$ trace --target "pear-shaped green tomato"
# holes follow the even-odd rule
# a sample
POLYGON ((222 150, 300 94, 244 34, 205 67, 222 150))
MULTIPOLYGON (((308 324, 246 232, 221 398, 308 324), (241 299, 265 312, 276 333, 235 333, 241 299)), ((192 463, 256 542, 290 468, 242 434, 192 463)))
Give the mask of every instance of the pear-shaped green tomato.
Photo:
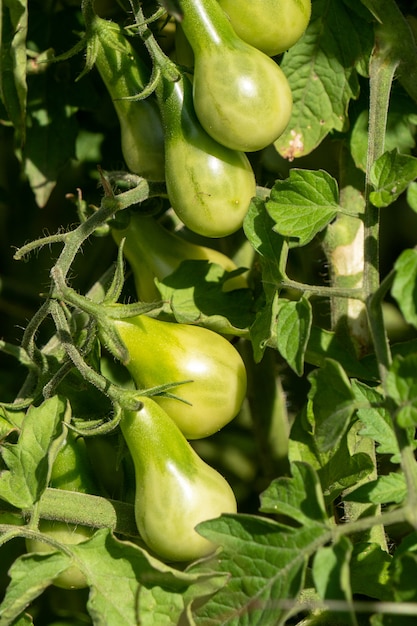
POLYGON ((163 80, 158 92, 165 133, 165 175, 168 195, 173 209, 178 216, 189 229, 201 235, 209 237, 224 237, 238 230, 241 226, 246 215, 252 198, 256 193, 256 184, 254 174, 246 155, 242 151, 231 150, 208 134, 202 127, 195 114, 192 97, 192 89, 188 78, 184 76, 175 82, 163 80))
MULTIPOLYGON (((112 229, 113 237, 118 244, 125 238, 123 251, 132 269, 138 298, 143 301, 160 300, 160 295, 153 279, 162 280, 176 270, 184 260, 206 260, 221 266, 227 271, 232 271, 238 268, 231 259, 217 250, 191 243, 168 230, 159 222, 155 218, 134 213, 131 217, 127 228, 120 230, 112 229)), ((240 275, 227 281, 224 286, 225 291, 247 287, 247 281, 240 275)))
MULTIPOLYGON (((62 522, 47 520, 41 520, 39 524, 39 531, 54 540, 64 545, 72 545, 81 543, 90 538, 93 534, 95 529, 81 525, 75 526, 62 522)), ((55 578, 53 584, 58 587, 66 589, 80 589, 88 586, 87 580, 84 573, 75 564, 70 566, 55 578)), ((28 552, 41 553, 50 553, 57 549, 50 544, 36 539, 26 539, 26 548, 28 552)))
POLYGON ((129 360, 126 365, 137 386, 143 389, 170 383, 184 383, 169 389, 177 398, 154 396, 154 400, 165 410, 188 439, 196 439, 208 436, 218 431, 233 419, 239 411, 245 396, 247 380, 245 367, 241 356, 231 343, 219 334, 201 327, 157 320, 143 315, 121 320, 115 320, 114 324, 129 353, 129 360))
POLYGON ((249 8, 247 0, 217 0, 220 5, 229 17, 236 33, 242 40, 270 56, 274 56, 283 52, 293 46, 300 38, 308 26, 311 14, 311 0, 251 0, 249 8))
POLYGON ((193 88, 193 98, 196 114, 202 126, 215 140, 232 149, 246 152, 260 150, 274 142, 285 130, 290 120, 292 109, 292 96, 289 84, 284 74, 275 61, 257 49, 247 44, 236 35, 227 16, 216 0, 182 0, 181 5, 185 14, 181 25, 193 49, 195 57, 193 88))
POLYGON ((100 18, 95 14, 88 23, 88 28, 94 47, 94 58, 95 64, 112 99, 120 124, 122 153, 127 166, 130 171, 153 181, 163 181, 165 176, 164 155, 164 139, 161 120, 156 100, 153 96, 142 100, 127 100, 141 92, 148 83, 150 74, 147 67, 123 33, 123 29, 118 24, 100 18))
POLYGON ((232 489, 224 478, 197 455, 175 424, 162 408, 150 398, 143 398, 143 408, 136 412, 123 412, 120 424, 122 432, 134 462, 136 483, 135 508, 136 523, 140 534, 145 543, 161 558, 168 561, 191 561, 205 556, 213 552, 216 546, 196 532, 195 527, 198 523, 218 517, 223 513, 236 513, 236 501, 232 489))

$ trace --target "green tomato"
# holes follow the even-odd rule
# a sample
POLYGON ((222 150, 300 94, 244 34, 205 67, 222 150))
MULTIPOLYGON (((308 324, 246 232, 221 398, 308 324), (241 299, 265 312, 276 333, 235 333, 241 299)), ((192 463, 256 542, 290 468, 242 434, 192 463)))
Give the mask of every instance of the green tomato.
MULTIPOLYGON (((41 520, 39 524, 39 531, 48 537, 64 545, 72 545, 82 543, 91 537, 95 529, 90 527, 82 526, 73 526, 62 522, 47 520, 41 520)), ((88 586, 87 580, 83 572, 75 565, 71 565, 54 579, 55 586, 67 589, 77 589, 84 588, 88 586)), ((48 553, 53 552, 57 549, 50 544, 36 539, 26 539, 26 547, 28 552, 41 553, 48 553)))
MULTIPOLYGON (((123 251, 132 269, 138 298, 143 301, 152 301, 160 299, 160 295, 153 279, 162 280, 176 270, 184 260, 205 260, 219 265, 227 271, 232 271, 238 269, 233 261, 219 251, 192 243, 171 232, 153 217, 132 213, 127 228, 120 230, 112 229, 113 237, 118 244, 125 238, 123 251)), ((225 291, 247 287, 246 280, 240 275, 227 281, 224 286, 225 291)))
POLYGON ((65 442, 62 448, 58 452, 51 471, 50 486, 54 488, 93 494, 97 494, 97 486, 90 462, 89 456, 84 439, 68 428, 65 442))
POLYGON ((208 436, 218 431, 233 419, 239 411, 245 396, 247 380, 245 366, 239 353, 224 337, 210 330, 196 326, 166 322, 142 315, 122 320, 114 320, 115 327, 129 352, 129 360, 126 365, 137 386, 142 389, 172 383, 183 383, 170 389, 170 393, 175 394, 180 399, 157 396, 153 399, 166 411, 188 439, 196 439, 208 436))
POLYGON ((283 52, 291 47, 300 39, 307 27, 311 16, 311 0, 251 0, 249 8, 246 0, 217 0, 228 16, 236 33, 242 40, 270 56, 274 56, 283 52))
POLYGON ((292 96, 289 84, 280 67, 268 56, 246 43, 236 35, 228 18, 216 0, 182 0, 181 5, 185 14, 181 25, 193 49, 195 57, 193 88, 193 98, 195 110, 200 123, 215 140, 232 149, 246 152, 260 150, 274 142, 285 130, 290 120, 292 109, 292 96))
POLYGON ((87 21, 87 31, 90 37, 90 45, 94 50, 94 62, 112 99, 120 124, 122 153, 129 170, 150 180, 163 181, 165 176, 164 153, 164 139, 161 120, 157 103, 153 97, 135 101, 125 99, 136 95, 142 91, 149 81, 149 70, 125 36, 122 28, 117 24, 91 15, 87 21))
POLYGON ((163 79, 158 90, 158 94, 165 132, 165 174, 168 196, 174 211, 189 229, 201 235, 209 237, 224 237, 238 230, 242 225, 252 198, 256 193, 256 181, 250 164, 244 152, 229 149, 217 141, 204 130, 196 117, 193 105, 191 85, 187 77, 183 76, 175 82, 163 79))
POLYGON ((135 517, 139 533, 150 549, 161 558, 168 561, 189 561, 203 557, 213 552, 216 546, 196 532, 195 527, 198 523, 218 517, 223 513, 236 513, 236 501, 232 489, 224 478, 197 455, 175 424, 163 409, 153 399, 142 397, 143 408, 136 412, 123 412, 120 424, 122 432, 134 462, 136 483, 135 508, 135 517))

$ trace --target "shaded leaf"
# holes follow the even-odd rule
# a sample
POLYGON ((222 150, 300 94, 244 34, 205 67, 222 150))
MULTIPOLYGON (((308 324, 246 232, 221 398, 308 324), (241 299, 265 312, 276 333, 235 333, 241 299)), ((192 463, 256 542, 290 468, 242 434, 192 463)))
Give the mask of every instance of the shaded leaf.
POLYGON ((312 325, 310 335, 305 355, 305 361, 313 365, 320 367, 324 364, 326 359, 329 358, 339 362, 348 375, 368 380, 378 379, 378 375, 377 368, 368 367, 365 361, 359 361, 356 356, 353 346, 347 337, 340 337, 337 333, 312 325))
POLYGON ((155 280, 162 298, 168 302, 177 322, 182 323, 191 323, 199 321, 207 327, 220 332, 235 334, 244 334, 252 321, 252 297, 249 289, 239 289, 231 291, 224 291, 228 280, 242 271, 227 272, 220 266, 205 260, 187 260, 182 262, 178 269, 161 281, 155 280))
POLYGON ((312 408, 315 422, 314 427, 316 444, 319 450, 325 452, 332 448, 336 447, 347 430, 352 416, 355 409, 354 396, 349 380, 340 364, 332 359, 327 359, 322 367, 309 375, 309 380, 312 386, 309 397, 312 401, 312 408))
POLYGON ((300 524, 309 525, 312 521, 326 523, 328 519, 318 476, 313 468, 306 463, 294 462, 291 466, 292 477, 281 477, 274 480, 271 484, 260 496, 261 502, 260 511, 264 513, 273 513, 288 516, 300 524))
POLYGON ((19 557, 13 564, 9 571, 9 575, 11 579, 1 606, 0 621, 1 626, 8 626, 12 624, 29 605, 35 599, 52 583, 54 579, 68 567, 70 563, 70 558, 68 555, 58 552, 46 554, 30 554, 19 557))
POLYGON ((59 174, 70 159, 75 157, 75 142, 78 126, 75 117, 77 107, 70 105, 71 99, 69 92, 73 87, 72 81, 66 74, 66 68, 58 64, 51 67, 45 72, 32 76, 29 85, 28 117, 26 141, 23 154, 26 172, 37 202, 40 207, 45 206, 56 183, 59 174))
POLYGON ((277 303, 276 326, 276 344, 280 353, 297 375, 302 376, 304 369, 304 356, 308 343, 312 321, 312 308, 308 299, 303 297, 296 301, 291 301, 283 299, 279 299, 277 303))
POLYGON ((376 543, 368 543, 358 542, 354 544, 350 565, 352 591, 356 594, 361 594, 365 596, 382 600, 388 600, 390 597, 390 592, 389 583, 390 579, 389 568, 392 561, 392 557, 376 543))
POLYGON ((314 420, 311 410, 310 402, 303 412, 297 416, 292 427, 289 443, 289 458, 291 462, 300 461, 308 463, 316 470, 319 477, 326 504, 332 503, 341 493, 366 477, 374 470, 374 463, 368 454, 361 452, 355 452, 357 435, 356 429, 352 428, 342 438, 339 445, 325 452, 321 451, 317 448, 313 431, 314 427, 314 420))
MULTIPOLYGON (((322 547, 315 553, 313 561, 312 572, 314 583, 320 597, 324 600, 341 600, 346 602, 350 615, 352 624, 356 623, 351 606, 352 598, 352 594, 350 580, 350 561, 352 550, 352 545, 348 538, 343 536, 330 546, 322 547)), ((346 619, 347 615, 342 614, 338 614, 338 618, 346 619)))

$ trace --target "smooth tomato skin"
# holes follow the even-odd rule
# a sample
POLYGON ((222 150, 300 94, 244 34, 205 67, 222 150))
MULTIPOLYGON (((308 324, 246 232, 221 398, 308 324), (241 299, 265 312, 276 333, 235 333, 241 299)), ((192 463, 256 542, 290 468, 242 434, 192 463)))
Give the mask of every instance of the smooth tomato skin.
POLYGON ((185 75, 175 82, 163 80, 162 87, 158 92, 164 127, 165 139, 165 174, 168 196, 175 212, 185 225, 194 232, 207 237, 224 237, 237 231, 242 225, 252 198, 256 193, 256 184, 255 177, 247 156, 241 151, 225 147, 224 142, 215 139, 200 123, 194 111, 191 83, 185 75))
POLYGON ((292 94, 287 80, 279 65, 268 56, 243 41, 235 32, 227 16, 216 0, 181 0, 184 15, 181 25, 193 49, 195 58, 193 88, 193 99, 196 114, 203 128, 218 142, 232 149, 247 152, 261 150, 275 141, 285 130, 290 120, 292 109, 292 94))
POLYGON ((220 474, 202 460, 192 448, 170 417, 153 399, 142 397, 143 408, 136 412, 123 412, 120 424, 121 429, 134 463, 136 480, 135 507, 135 516, 138 530, 142 538, 151 550, 162 559, 175 562, 196 560, 213 552, 216 546, 195 531, 195 526, 200 522, 218 517, 223 513, 237 513, 236 499, 230 486, 220 474))
MULTIPOLYGON (((204 260, 220 265, 225 270, 230 272, 237 269, 235 263, 227 256, 216 250, 189 242, 167 229, 152 216, 145 216, 134 212, 126 229, 120 230, 112 229, 112 235, 118 245, 124 237, 125 241, 123 251, 131 267, 133 274, 138 298, 143 301, 154 301, 160 299, 160 295, 153 279, 162 280, 176 270, 184 260, 204 260)), ((227 280, 224 286, 225 291, 241 288, 247 288, 247 281, 241 275, 227 280)))
POLYGON ((130 171, 153 181, 163 181, 165 176, 164 153, 164 139, 161 119, 156 99, 152 97, 135 101, 125 99, 136 95, 142 91, 149 81, 149 71, 124 34, 122 28, 117 24, 94 15, 89 26, 95 45, 95 65, 112 99, 120 124, 122 153, 127 166, 130 171))
MULTIPOLYGON (((91 537, 95 529, 81 525, 77 526, 72 526, 63 522, 47 520, 41 520, 39 524, 39 531, 51 538, 65 545, 72 545, 82 543, 91 537)), ((88 586, 87 580, 83 572, 75 565, 71 565, 54 579, 53 584, 58 587, 66 589, 80 589, 88 586)), ((43 541, 32 539, 26 539, 26 547, 28 552, 43 553, 49 553, 56 550, 53 546, 43 541)))
POLYGON ((213 54, 196 58, 193 92, 195 110, 202 125, 216 140, 233 149, 248 152, 260 150, 274 142, 287 128, 292 112, 292 93, 288 82, 280 67, 271 59, 254 48, 241 43, 240 48, 231 49, 226 64, 224 53, 219 49, 213 54))
POLYGON ((275 56, 291 48, 301 37, 307 28, 311 14, 311 0, 251 0, 249 8, 246 0, 218 0, 219 4, 229 17, 236 34, 247 43, 260 50, 269 56, 275 56))
POLYGON ((187 439, 199 439, 210 435, 220 430, 236 416, 240 409, 246 394, 247 379, 245 367, 241 356, 231 343, 220 335, 210 330, 196 326, 166 322, 142 315, 124 320, 113 320, 120 337, 128 349, 130 358, 126 365, 139 390, 165 384, 186 381, 191 381, 172 388, 169 392, 181 399, 153 396, 154 400, 168 413, 187 439))

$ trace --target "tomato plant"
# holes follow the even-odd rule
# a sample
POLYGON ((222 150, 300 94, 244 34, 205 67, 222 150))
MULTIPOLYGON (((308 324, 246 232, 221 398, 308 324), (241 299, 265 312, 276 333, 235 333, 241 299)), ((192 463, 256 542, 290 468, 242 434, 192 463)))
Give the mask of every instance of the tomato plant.
POLYGON ((307 2, 200 0, 74 0, 63 2, 17 0, 2 3, 0 85, 0 393, 0 625, 173 625, 408 626, 416 620, 417 467, 416 463, 417 273, 417 61, 415 0, 314 0, 307 2))

